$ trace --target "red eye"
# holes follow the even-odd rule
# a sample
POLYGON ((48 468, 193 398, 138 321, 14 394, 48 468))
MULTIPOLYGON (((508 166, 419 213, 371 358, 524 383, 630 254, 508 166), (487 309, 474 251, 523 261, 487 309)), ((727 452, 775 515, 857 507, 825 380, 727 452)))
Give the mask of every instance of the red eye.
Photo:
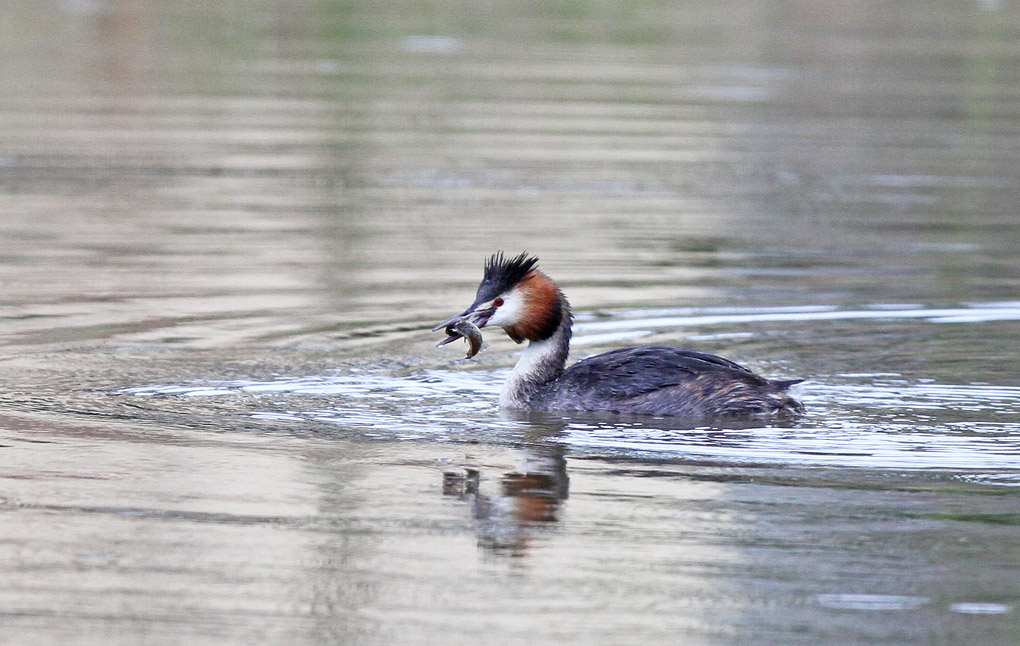
POLYGON ((499 307, 503 305, 504 303, 504 299, 500 298, 496 298, 493 302, 494 307, 499 307))

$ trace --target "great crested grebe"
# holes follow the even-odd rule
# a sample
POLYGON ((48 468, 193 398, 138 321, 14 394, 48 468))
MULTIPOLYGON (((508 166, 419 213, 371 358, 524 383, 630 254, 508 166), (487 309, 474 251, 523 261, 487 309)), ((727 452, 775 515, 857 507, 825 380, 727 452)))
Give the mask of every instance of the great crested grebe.
POLYGON ((717 356, 681 348, 648 345, 615 350, 583 359, 565 370, 571 336, 572 316, 568 301, 556 283, 535 268, 538 259, 525 253, 508 259, 500 252, 488 258, 474 303, 462 313, 437 326, 457 335, 457 328, 499 326, 517 343, 530 342, 501 390, 500 403, 502 407, 540 411, 581 411, 666 416, 700 417, 762 415, 799 412, 803 407, 785 391, 802 380, 768 380, 731 361, 717 356))

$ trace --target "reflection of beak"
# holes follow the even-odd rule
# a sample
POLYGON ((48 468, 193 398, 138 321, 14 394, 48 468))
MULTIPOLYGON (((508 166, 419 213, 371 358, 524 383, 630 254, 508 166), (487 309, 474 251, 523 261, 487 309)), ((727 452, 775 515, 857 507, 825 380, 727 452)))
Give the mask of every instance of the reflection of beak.
POLYGON ((472 322, 479 328, 485 327, 488 321, 495 312, 496 308, 491 308, 479 310, 472 306, 462 313, 447 320, 433 328, 434 331, 453 326, 462 321, 466 320, 472 322))

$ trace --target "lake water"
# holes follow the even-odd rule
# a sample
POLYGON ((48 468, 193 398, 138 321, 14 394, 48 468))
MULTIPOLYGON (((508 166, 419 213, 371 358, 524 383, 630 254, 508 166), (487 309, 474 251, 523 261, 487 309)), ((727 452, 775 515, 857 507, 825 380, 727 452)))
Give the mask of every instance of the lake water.
POLYGON ((718 2, 380 3, 358 2, 149 3, 138 0, 54 0, 0 5, 0 568, 0 642, 14 644, 1016 644, 1020 639, 1020 60, 1020 7, 1011 0, 881 3, 718 2), (801 378, 806 415, 792 423, 690 428, 662 419, 510 415, 497 408, 498 390, 521 348, 489 331, 487 350, 465 362, 461 343, 437 349, 432 326, 470 304, 486 255, 532 251, 568 294, 577 316, 574 358, 637 343, 672 344, 722 354, 773 378, 801 378))

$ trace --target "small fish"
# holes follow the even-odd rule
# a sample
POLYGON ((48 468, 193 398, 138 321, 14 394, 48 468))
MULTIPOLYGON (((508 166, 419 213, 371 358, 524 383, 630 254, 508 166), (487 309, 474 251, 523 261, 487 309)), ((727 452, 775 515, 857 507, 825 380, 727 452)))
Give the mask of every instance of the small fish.
POLYGON ((475 324, 468 320, 461 320, 454 324, 446 327, 445 331, 449 336, 438 343, 437 347, 447 344, 460 338, 465 338, 469 343, 470 347, 466 358, 471 358, 477 354, 483 347, 483 339, 481 331, 475 324))

